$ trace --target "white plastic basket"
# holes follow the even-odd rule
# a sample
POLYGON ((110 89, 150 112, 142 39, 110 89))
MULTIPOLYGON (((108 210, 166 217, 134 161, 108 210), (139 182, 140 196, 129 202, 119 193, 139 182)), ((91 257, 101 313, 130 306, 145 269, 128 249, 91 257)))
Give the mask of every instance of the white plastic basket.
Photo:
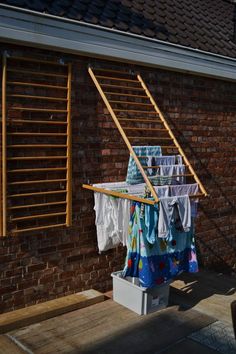
POLYGON ((113 300, 122 305, 126 307, 140 315, 145 315, 151 312, 157 311, 164 308, 168 305, 170 281, 152 288, 145 288, 140 286, 137 278, 127 277, 123 278, 121 270, 117 272, 113 272, 111 275, 113 279, 113 300))

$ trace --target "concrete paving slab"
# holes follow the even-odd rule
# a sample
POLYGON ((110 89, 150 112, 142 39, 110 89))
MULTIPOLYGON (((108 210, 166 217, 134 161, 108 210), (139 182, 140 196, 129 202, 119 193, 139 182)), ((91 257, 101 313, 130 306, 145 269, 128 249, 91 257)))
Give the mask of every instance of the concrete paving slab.
POLYGON ((192 333, 214 322, 215 319, 191 309, 181 312, 177 305, 145 316, 140 316, 111 300, 107 301, 51 319, 30 326, 10 333, 11 337, 20 342, 26 348, 35 354, 43 354, 66 353, 75 354, 80 353, 93 354, 119 354, 123 353, 130 354, 142 353, 149 354, 158 353, 168 347, 172 344, 186 337, 192 333))
POLYGON ((187 353, 196 354, 218 354, 220 353, 213 349, 212 349, 201 344, 193 341, 189 339, 185 339, 176 343, 175 343, 165 350, 158 353, 163 354, 189 354, 187 353))
POLYGON ((16 345, 8 336, 4 335, 0 335, 0 354, 25 354, 26 352, 21 348, 16 345))

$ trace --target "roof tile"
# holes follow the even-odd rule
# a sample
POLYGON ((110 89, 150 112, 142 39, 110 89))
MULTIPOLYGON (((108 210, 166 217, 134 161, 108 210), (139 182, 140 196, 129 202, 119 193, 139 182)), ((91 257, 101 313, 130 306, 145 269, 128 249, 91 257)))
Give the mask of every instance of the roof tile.
POLYGON ((1 1, 0 3, 15 6, 40 12, 46 12, 53 15, 69 18, 106 27, 128 32, 193 48, 236 58, 236 43, 232 42, 233 32, 234 26, 233 22, 234 14, 234 4, 229 0, 197 0, 193 1, 185 0, 180 1, 176 0, 77 0, 9 0, 1 1))

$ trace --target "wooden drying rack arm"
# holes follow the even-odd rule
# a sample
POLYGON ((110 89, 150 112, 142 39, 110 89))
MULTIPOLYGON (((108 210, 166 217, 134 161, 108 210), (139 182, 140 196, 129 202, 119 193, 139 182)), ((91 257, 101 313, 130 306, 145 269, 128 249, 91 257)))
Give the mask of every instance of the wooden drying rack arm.
POLYGON ((94 74, 91 68, 89 66, 88 71, 93 81, 103 100, 110 114, 120 133, 130 152, 130 153, 134 160, 139 170, 143 177, 145 182, 150 190, 151 193, 156 203, 159 200, 157 195, 153 187, 144 170, 131 145, 128 139, 115 114, 109 102, 94 74))
MULTIPOLYGON (((152 200, 136 196, 129 194, 124 193, 112 190, 104 189, 106 188, 96 187, 91 185, 85 184, 83 184, 82 187, 86 189, 91 190, 95 192, 102 193, 107 195, 124 199, 127 199, 140 202, 146 204, 153 205, 159 202, 160 201, 156 202, 155 200, 152 200)), ((201 193, 196 194, 190 195, 189 194, 189 198, 193 199, 198 198, 205 197, 205 195, 201 193)))
POLYGON ((171 130, 169 126, 162 113, 158 107, 151 94, 141 77, 140 75, 136 75, 146 93, 154 107, 154 108, 159 115, 160 118, 168 132, 179 152, 182 156, 186 165, 187 165, 190 171, 193 175, 195 180, 198 184, 202 193, 205 195, 203 196, 208 196, 207 192, 204 187, 194 170, 181 147, 178 142, 171 130))
POLYGON ((83 184, 82 187, 89 190, 94 190, 92 191, 102 193, 104 194, 119 198, 132 200, 140 202, 147 204, 153 205, 157 202, 152 200, 151 200, 124 193, 119 192, 98 187, 95 187, 91 185, 83 184))

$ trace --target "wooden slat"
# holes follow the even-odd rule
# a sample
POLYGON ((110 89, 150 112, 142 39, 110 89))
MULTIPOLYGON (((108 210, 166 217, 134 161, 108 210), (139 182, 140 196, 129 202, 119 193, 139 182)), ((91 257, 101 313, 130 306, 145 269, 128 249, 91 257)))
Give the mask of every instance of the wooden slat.
POLYGON ((16 73, 17 73, 33 75, 40 76, 56 77, 61 78, 67 78, 67 75, 61 74, 52 73, 39 71, 38 72, 36 71, 21 69, 16 69, 10 68, 6 70, 9 72, 16 73))
POLYGON ((115 191, 102 188, 95 187, 91 185, 89 185, 83 184, 82 187, 86 189, 112 196, 117 197, 124 199, 127 199, 136 201, 141 202, 147 204, 153 205, 157 202, 151 200, 140 197, 138 197, 134 195, 122 193, 115 191))
POLYGON ((11 81, 9 81, 8 80, 7 85, 11 85, 16 86, 16 85, 20 86, 35 87, 54 89, 68 90, 66 86, 54 85, 46 84, 42 84, 30 82, 11 81))
POLYGON ((142 166, 133 149, 127 137, 116 116, 116 115, 108 101, 105 94, 104 93, 92 70, 89 67, 89 73, 102 98, 108 110, 111 115, 113 120, 117 127, 123 139, 126 144, 136 163, 147 185, 150 190, 155 202, 159 201, 158 200, 158 197, 151 183, 142 167, 142 166))
POLYGON ((110 103, 122 104, 131 105, 145 106, 150 107, 153 105, 149 103, 136 102, 134 101, 132 102, 133 101, 128 101, 114 100, 109 100, 110 103))
POLYGON ((53 183, 64 182, 67 180, 65 179, 47 179, 45 180, 33 180, 21 181, 9 182, 8 185, 13 185, 11 186, 20 185, 36 184, 34 183, 39 184, 41 183, 42 184, 53 183))
POLYGON ((149 98, 145 95, 137 95, 133 94, 121 93, 114 92, 104 91, 104 94, 109 95, 121 96, 130 97, 140 98, 144 98, 148 99, 149 98))
POLYGON ((45 214, 33 215, 22 217, 11 218, 12 223, 13 222, 20 221, 24 221, 36 219, 39 219, 51 217, 64 215, 67 213, 65 212, 60 212, 56 213, 51 213, 45 214))
POLYGON ((156 123, 160 124, 159 120, 158 122, 158 117, 155 119, 138 118, 126 118, 118 117, 116 118, 120 121, 129 121, 143 123, 156 123))
POLYGON ((100 75, 96 75, 96 78, 99 79, 103 79, 107 80, 116 81, 128 82, 135 83, 139 84, 139 81, 136 79, 129 79, 114 77, 100 75))
POLYGON ((65 144, 16 144, 12 145, 8 145, 8 148, 63 148, 65 147, 66 149, 67 145, 65 144))
POLYGON ((59 224, 55 224, 43 226, 31 227, 32 228, 17 229, 11 230, 15 233, 20 233, 24 232, 37 231, 46 229, 59 227, 66 226, 66 223, 61 223, 59 224))
POLYGON ((52 112, 63 113, 67 113, 67 110, 61 109, 52 109, 42 108, 26 107, 12 107, 9 109, 13 110, 28 111, 43 112, 47 112, 51 113, 52 112))
POLYGON ((137 77, 145 91, 150 100, 163 123, 173 141, 177 148, 179 152, 182 156, 186 165, 188 165, 190 171, 194 176, 195 181, 197 182, 201 190, 201 192, 207 196, 207 193, 203 185, 198 177, 195 172, 185 154, 183 150, 176 139, 169 126, 162 113, 158 107, 152 96, 147 87, 142 79, 140 75, 137 76, 137 77))
POLYGON ((38 120, 21 119, 12 119, 11 118, 10 123, 14 122, 12 123, 18 123, 35 124, 39 124, 56 125, 67 125, 67 122, 61 121, 38 120))
POLYGON ((11 136, 56 136, 54 137, 61 136, 67 136, 67 134, 65 133, 54 133, 46 132, 48 133, 42 132, 11 132, 6 135, 11 136))
POLYGON ((72 137, 71 116, 71 85, 72 73, 72 69, 71 65, 68 65, 68 74, 67 89, 68 87, 67 94, 67 146, 67 176, 66 174, 67 182, 67 193, 66 197, 67 203, 66 222, 67 226, 71 226, 72 224, 72 140, 71 135, 72 137))
POLYGON ((90 68, 94 71, 98 71, 102 72, 101 71, 110 73, 114 73, 128 75, 132 75, 133 77, 133 73, 121 71, 121 70, 108 69, 98 68, 92 68, 92 67, 90 68))
POLYGON ((12 210, 24 209, 31 208, 29 209, 33 208, 48 206, 57 205, 61 205, 66 204, 66 199, 65 201, 51 202, 45 203, 41 203, 26 205, 28 204, 14 206, 10 206, 9 209, 12 210))
POLYGON ((7 59, 11 60, 24 61, 28 62, 37 63, 53 65, 61 67, 65 67, 69 64, 64 63, 44 60, 32 58, 23 57, 13 56, 9 56, 9 58, 7 59))
POLYGON ((166 132, 166 130, 161 128, 144 128, 128 127, 123 127, 124 130, 128 130, 141 131, 146 131, 144 132, 149 131, 155 131, 166 132))
POLYGON ((41 172, 58 171, 64 171, 62 170, 66 171, 66 167, 57 167, 53 168, 38 168, 24 169, 20 169, 8 170, 8 173, 20 173, 18 172, 22 173, 29 172, 35 173, 33 172, 41 172))
POLYGON ((29 95, 21 94, 9 94, 6 96, 16 98, 37 99, 53 101, 67 101, 67 99, 65 98, 58 97, 42 96, 29 95))
POLYGON ((2 223, 1 231, 0 231, 2 236, 6 236, 7 234, 7 124, 6 101, 6 91, 7 69, 7 59, 5 54, 3 55, 2 68, 2 160, 2 187, 2 194, 1 192, 2 200, 2 213, 1 218, 2 220, 1 225, 2 223))
POLYGON ((110 87, 118 89, 122 89, 126 90, 125 89, 129 90, 133 91, 131 90, 142 91, 143 93, 143 89, 142 88, 130 86, 118 85, 109 84, 101 83, 100 86, 103 87, 110 87))
POLYGON ((154 139, 158 141, 159 140, 173 140, 172 138, 166 137, 168 138, 163 137, 159 137, 157 136, 153 137, 145 136, 128 136, 129 139, 136 139, 140 140, 138 139, 144 140, 142 139, 151 140, 149 139, 153 140, 154 139))
POLYGON ((65 190, 49 191, 45 191, 45 192, 43 191, 39 192, 27 193, 13 194, 8 196, 8 198, 15 198, 22 197, 35 196, 39 195, 40 196, 52 194, 60 194, 65 193, 67 192, 66 188, 65 190))
POLYGON ((113 109, 114 112, 127 112, 134 113, 149 114, 155 114, 156 116, 157 112, 155 111, 147 111, 141 110, 125 109, 120 109, 116 108, 118 109, 113 109))
POLYGON ((33 160, 54 160, 67 159, 67 156, 20 156, 18 157, 11 157, 6 159, 9 161, 16 161, 33 160))

